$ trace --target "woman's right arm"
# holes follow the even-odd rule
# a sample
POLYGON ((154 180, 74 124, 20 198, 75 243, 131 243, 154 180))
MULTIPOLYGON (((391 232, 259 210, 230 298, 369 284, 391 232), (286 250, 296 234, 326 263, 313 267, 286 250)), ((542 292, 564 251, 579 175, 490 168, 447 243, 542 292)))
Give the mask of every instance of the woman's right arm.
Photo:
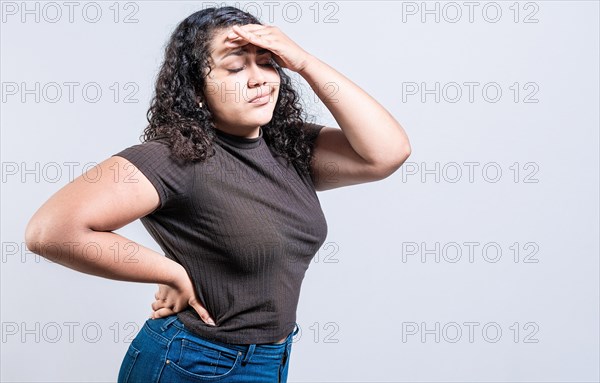
POLYGON ((159 205, 159 195, 148 179, 124 157, 112 156, 69 183, 57 192, 37 210, 28 223, 25 233, 26 245, 31 251, 59 264, 81 272, 115 280, 164 284, 172 285, 188 277, 185 269, 178 263, 156 252, 113 232, 115 230, 154 211, 159 205))

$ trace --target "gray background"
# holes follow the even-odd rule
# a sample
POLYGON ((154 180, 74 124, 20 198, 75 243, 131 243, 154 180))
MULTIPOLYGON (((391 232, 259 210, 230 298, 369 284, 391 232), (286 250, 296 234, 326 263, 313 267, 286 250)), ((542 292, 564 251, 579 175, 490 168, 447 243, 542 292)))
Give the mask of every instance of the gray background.
MULTIPOLYGON (((267 2, 239 5, 254 14, 262 7, 261 21, 279 26, 294 41, 357 83, 392 113, 408 132, 414 153, 399 171, 382 181, 318 193, 329 227, 328 237, 305 276, 297 314, 302 331, 293 346, 289 382, 446 381, 599 381, 598 189, 599 74, 599 7, 596 1, 475 2, 471 21, 465 2, 352 2, 273 2, 271 18, 267 2), (469 82, 477 83, 469 99, 469 82)), ((2 259, 1 267, 2 381, 115 381, 120 363, 131 339, 148 317, 156 286, 104 279, 73 271, 28 253, 23 242, 25 225, 36 209, 61 187, 93 165, 128 146, 138 143, 164 46, 176 23, 207 4, 203 2, 76 3, 72 21, 63 3, 27 2, 34 14, 24 15, 21 2, 3 2, 1 39, 2 259), (78 82, 70 101, 66 82, 78 82), (94 82, 103 94, 95 101, 94 82), (103 13, 94 23, 98 7, 103 13), (87 83, 87 100, 81 93, 87 83)), ((298 77, 308 109, 322 124, 337 126, 334 119, 298 77)), ((117 232, 157 251, 161 251, 137 220, 117 232)))

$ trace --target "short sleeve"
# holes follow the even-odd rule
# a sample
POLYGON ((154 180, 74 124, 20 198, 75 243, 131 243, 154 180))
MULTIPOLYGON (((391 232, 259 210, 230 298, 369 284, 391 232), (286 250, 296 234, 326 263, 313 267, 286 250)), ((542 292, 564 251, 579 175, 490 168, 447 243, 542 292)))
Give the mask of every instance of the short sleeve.
MULTIPOLYGON (((315 142, 320 132, 325 126, 323 125, 306 122, 304 122, 302 129, 304 130, 310 144, 312 155, 311 153, 311 157, 314 156, 314 148, 315 142)), ((310 175, 309 179, 314 189, 315 178, 314 180, 314 176, 315 177, 312 165, 309 168, 309 175, 310 175)), ((312 158, 311 161, 312 164, 312 158)))
POLYGON ((179 199, 186 196, 191 178, 189 174, 190 169, 189 165, 183 164, 175 160, 171 156, 171 151, 166 141, 158 140, 154 140, 131 146, 111 156, 121 156, 126 159, 134 165, 141 171, 156 189, 160 199, 160 206, 155 210, 157 211, 170 205, 179 199))
POLYGON ((305 132, 312 146, 314 146, 314 143, 321 130, 321 129, 325 127, 324 125, 317 124, 305 122, 303 125, 303 129, 305 132))

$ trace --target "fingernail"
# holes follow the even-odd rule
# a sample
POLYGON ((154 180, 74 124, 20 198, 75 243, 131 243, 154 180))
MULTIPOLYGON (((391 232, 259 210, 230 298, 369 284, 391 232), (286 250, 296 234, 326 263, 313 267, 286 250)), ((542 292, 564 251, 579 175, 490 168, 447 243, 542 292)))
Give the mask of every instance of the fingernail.
POLYGON ((211 319, 209 319, 208 323, 214 326, 215 325, 216 325, 214 321, 211 319))

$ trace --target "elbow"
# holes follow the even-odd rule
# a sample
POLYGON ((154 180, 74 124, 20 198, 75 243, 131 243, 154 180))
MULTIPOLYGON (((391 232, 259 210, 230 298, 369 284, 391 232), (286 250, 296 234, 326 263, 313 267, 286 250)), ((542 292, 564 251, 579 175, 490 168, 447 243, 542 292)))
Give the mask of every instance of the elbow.
POLYGON ((401 152, 401 161, 399 166, 401 166, 408 158, 411 154, 412 153, 412 149, 410 143, 408 142, 406 142, 406 144, 402 151, 401 152))
POLYGON ((25 230, 25 244, 28 250, 36 254, 40 255, 41 249, 41 244, 45 241, 46 231, 44 229, 44 225, 40 223, 37 219, 31 219, 28 223, 25 230))
POLYGON ((72 252, 73 248, 71 245, 77 246, 87 240, 85 236, 92 230, 72 216, 56 215, 37 212, 30 220, 25 228, 24 239, 27 249, 34 253, 44 257, 50 260, 54 260, 57 256, 61 256, 65 251, 72 252))
POLYGON ((27 224, 24 235, 25 244, 28 250, 34 253, 49 259, 53 256, 53 252, 58 251, 60 247, 59 243, 64 241, 69 231, 65 229, 65 225, 58 225, 54 219, 35 216, 27 224))
POLYGON ((379 171, 378 171, 380 180, 388 177, 397 171, 405 162, 411 154, 411 148, 408 142, 402 149, 398 150, 394 156, 390 156, 389 159, 378 166, 379 171))
POLYGON ((66 220, 58 217, 34 217, 28 223, 25 230, 24 237, 26 248, 33 253, 43 257, 52 262, 67 266, 74 261, 81 251, 80 246, 91 242, 86 236, 90 231, 70 220, 66 220))

